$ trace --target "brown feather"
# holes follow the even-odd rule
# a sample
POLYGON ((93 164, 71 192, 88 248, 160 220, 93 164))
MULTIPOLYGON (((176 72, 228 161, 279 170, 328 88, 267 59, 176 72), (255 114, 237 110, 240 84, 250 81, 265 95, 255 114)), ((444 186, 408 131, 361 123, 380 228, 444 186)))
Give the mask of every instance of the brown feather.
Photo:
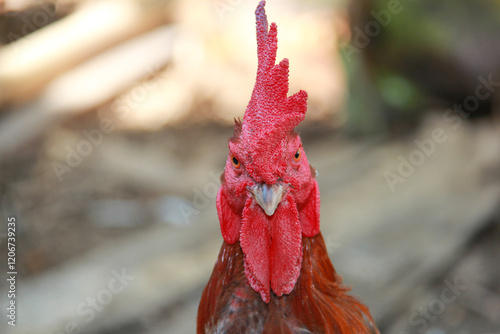
POLYGON ((293 290, 290 294, 279 297, 272 293, 269 305, 263 302, 260 295, 251 288, 244 273, 243 254, 239 242, 232 245, 223 243, 220 253, 209 282, 203 293, 198 311, 197 334, 248 333, 314 333, 337 334, 359 334, 378 333, 368 309, 354 297, 348 294, 350 289, 343 284, 330 261, 322 235, 320 233, 313 238, 303 238, 303 261, 300 276, 293 290))

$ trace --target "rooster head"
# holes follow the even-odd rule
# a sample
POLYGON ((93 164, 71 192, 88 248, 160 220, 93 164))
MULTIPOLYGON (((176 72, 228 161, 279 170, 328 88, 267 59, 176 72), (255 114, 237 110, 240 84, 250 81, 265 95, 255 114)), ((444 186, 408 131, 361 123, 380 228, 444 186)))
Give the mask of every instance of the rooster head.
POLYGON ((274 22, 268 27, 267 17, 264 9, 265 1, 261 1, 256 11, 258 67, 256 81, 251 98, 244 115, 243 122, 235 121, 235 133, 229 141, 229 152, 217 198, 217 209, 223 238, 226 243, 231 244, 239 241, 244 255, 245 274, 252 288, 259 293, 267 304, 270 299, 271 291, 278 296, 291 293, 300 274, 302 259, 302 237, 311 237, 319 233, 319 191, 315 178, 315 170, 309 164, 299 136, 293 129, 305 118, 307 107, 307 94, 304 90, 287 97, 289 86, 288 81, 289 63, 287 58, 275 65, 277 46, 277 27, 274 22))

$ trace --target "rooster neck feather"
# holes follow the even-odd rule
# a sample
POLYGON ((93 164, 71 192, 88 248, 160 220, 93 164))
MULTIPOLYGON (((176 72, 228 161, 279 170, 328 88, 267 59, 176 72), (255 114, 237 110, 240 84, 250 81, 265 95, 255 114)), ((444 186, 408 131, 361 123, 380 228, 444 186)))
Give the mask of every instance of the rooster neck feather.
POLYGON ((303 246, 304 260, 295 289, 288 295, 278 296, 271 294, 270 303, 263 302, 259 294, 251 288, 244 274, 243 252, 238 242, 232 245, 223 244, 211 278, 203 293, 198 315, 198 333, 311 333, 342 334, 377 333, 368 309, 354 297, 347 295, 350 289, 342 284, 342 280, 336 273, 329 259, 321 233, 313 237, 304 239, 303 246))

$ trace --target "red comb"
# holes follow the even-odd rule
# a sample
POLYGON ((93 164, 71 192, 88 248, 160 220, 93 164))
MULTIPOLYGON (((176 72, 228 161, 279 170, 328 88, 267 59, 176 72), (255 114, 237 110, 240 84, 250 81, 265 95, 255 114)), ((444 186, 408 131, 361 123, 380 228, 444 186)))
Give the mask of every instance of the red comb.
POLYGON ((285 136, 292 130, 304 119, 307 108, 307 93, 302 90, 287 98, 289 87, 288 79, 289 65, 288 59, 283 59, 279 64, 275 64, 277 49, 277 25, 272 23, 269 30, 267 18, 264 7, 266 1, 261 1, 256 10, 258 67, 256 81, 252 95, 243 118, 243 132, 251 132, 253 137, 257 137, 261 140, 276 142, 285 136))

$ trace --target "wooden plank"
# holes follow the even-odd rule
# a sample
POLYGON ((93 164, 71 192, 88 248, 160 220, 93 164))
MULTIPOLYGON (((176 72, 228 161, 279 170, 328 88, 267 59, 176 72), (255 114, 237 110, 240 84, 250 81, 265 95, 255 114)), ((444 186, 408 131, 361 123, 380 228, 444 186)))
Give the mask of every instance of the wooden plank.
POLYGON ((24 100, 37 95, 49 81, 60 75, 65 71, 111 47, 160 25, 166 19, 161 9, 166 4, 162 1, 152 1, 146 2, 127 0, 107 0, 103 1, 91 1, 83 4, 78 10, 64 18, 48 26, 10 44, 0 50, 0 105, 9 102, 24 100))
POLYGON ((171 56, 171 48, 174 31, 171 26, 163 26, 109 50, 93 58, 53 80, 45 89, 36 100, 29 104, 12 111, 3 121, 0 125, 0 140, 3 144, 0 148, 0 161, 7 155, 41 134, 49 128, 79 113, 95 108, 108 101, 121 92, 147 77, 167 63, 171 56))

